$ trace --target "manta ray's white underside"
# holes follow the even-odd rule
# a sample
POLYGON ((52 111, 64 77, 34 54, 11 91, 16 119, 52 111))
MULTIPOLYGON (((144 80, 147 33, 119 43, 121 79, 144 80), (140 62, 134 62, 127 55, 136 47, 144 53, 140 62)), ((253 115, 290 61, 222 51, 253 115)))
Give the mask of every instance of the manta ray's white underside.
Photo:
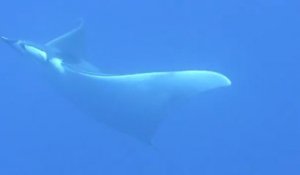
POLYGON ((231 85, 230 79, 219 73, 210 71, 193 70, 169 72, 156 72, 125 75, 98 75, 80 72, 75 72, 68 70, 64 73, 63 84, 67 86, 76 84, 72 91, 68 88, 68 93, 73 92, 70 96, 82 108, 100 121, 118 130, 135 137, 144 142, 149 143, 153 137, 158 126, 161 121, 165 116, 168 105, 172 100, 179 99, 183 100, 189 97, 192 97, 200 93, 208 90, 231 85))
POLYGON ((100 72, 95 66, 88 63, 84 58, 83 30, 81 26, 45 44, 46 50, 39 50, 31 46, 27 46, 27 51, 43 58, 50 65, 53 75, 54 85, 70 98, 78 107, 84 110, 87 114, 92 116, 111 127, 136 138, 146 143, 150 143, 159 124, 166 114, 164 112, 169 102, 176 98, 183 99, 194 96, 205 91, 231 85, 231 81, 224 75, 213 71, 199 70, 193 70, 166 72, 158 72, 142 73, 123 75, 106 75, 100 72), (49 55, 55 55, 50 58, 49 55))

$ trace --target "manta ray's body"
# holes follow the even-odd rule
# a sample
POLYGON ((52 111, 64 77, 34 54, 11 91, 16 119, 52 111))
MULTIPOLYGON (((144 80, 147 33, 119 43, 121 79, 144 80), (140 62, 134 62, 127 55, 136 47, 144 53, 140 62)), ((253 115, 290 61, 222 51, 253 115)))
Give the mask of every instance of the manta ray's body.
POLYGON ((53 40, 42 46, 38 46, 28 42, 20 40, 10 40, 1 36, 3 40, 19 50, 36 58, 48 69, 55 86, 67 95, 79 107, 102 122, 120 131, 135 137, 144 142, 149 144, 157 128, 164 115, 163 111, 168 103, 175 98, 186 98, 208 90, 231 85, 230 80, 225 76, 217 72, 202 70, 192 70, 168 72, 155 72, 120 75, 111 75, 100 72, 97 68, 86 61, 83 52, 83 43, 82 28, 81 26, 68 33, 53 40))

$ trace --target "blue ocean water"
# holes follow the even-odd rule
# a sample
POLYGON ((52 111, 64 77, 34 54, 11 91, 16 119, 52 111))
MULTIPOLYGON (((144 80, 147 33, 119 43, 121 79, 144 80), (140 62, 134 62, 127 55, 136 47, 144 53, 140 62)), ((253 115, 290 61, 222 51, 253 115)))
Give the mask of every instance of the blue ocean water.
POLYGON ((192 69, 209 69, 219 71, 229 76, 233 83, 231 87, 207 93, 178 107, 162 124, 153 142, 158 151, 152 149, 125 135, 94 121, 51 87, 45 78, 30 61, 25 59, 4 44, 0 43, 1 66, 0 135, 0 175, 42 175, 123 174, 143 175, 178 174, 205 174, 209 175, 222 174, 283 174, 296 175, 300 173, 300 138, 299 82, 300 2, 283 0, 249 1, 230 1, 163 0, 143 1, 131 0, 97 1, 93 0, 79 1, 62 0, 42 1, 31 0, 25 1, 10 0, 1 3, 0 19, 1 23, 0 31, 2 35, 14 38, 21 38, 43 43, 69 30, 78 24, 78 19, 84 19, 86 28, 89 60, 98 65, 104 72, 119 73, 192 69))

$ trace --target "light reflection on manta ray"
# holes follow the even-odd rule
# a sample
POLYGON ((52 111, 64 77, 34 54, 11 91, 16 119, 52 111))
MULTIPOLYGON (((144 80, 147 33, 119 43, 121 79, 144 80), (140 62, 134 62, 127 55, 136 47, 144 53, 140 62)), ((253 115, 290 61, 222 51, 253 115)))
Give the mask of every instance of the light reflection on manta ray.
POLYGON ((175 97, 187 97, 194 96, 201 92, 222 87, 230 86, 231 82, 226 76, 217 72, 204 70, 191 70, 167 72, 155 72, 131 74, 119 75, 111 75, 100 72, 96 67, 85 61, 83 28, 81 24, 80 26, 65 34, 43 45, 39 45, 23 40, 11 40, 5 37, 1 37, 2 40, 26 55, 30 55, 41 63, 50 75, 54 85, 70 98, 81 108, 89 114, 94 116, 98 120, 111 127, 136 138, 145 143, 150 143, 160 123, 164 116, 164 111, 167 104, 175 97))

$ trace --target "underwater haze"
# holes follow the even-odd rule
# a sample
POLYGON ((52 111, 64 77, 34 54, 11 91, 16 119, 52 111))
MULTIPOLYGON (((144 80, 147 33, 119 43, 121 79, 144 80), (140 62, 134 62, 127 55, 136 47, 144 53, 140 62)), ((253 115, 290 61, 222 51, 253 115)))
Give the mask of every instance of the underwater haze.
POLYGON ((16 52, 4 43, 0 43, 1 75, 0 88, 0 175, 123 175, 262 175, 296 175, 300 174, 300 51, 300 1, 294 0, 237 1, 205 0, 154 0, 150 1, 124 0, 99 1, 93 0, 80 1, 62 0, 41 1, 33 0, 21 1, 11 0, 1 2, 0 21, 0 35, 15 39, 24 39, 43 44, 75 27, 83 20, 86 36, 87 59, 105 73, 124 74, 159 71, 194 70, 212 70, 224 73, 232 82, 231 86, 202 93, 190 99, 179 102, 174 98, 150 145, 145 144, 96 120, 55 89, 33 61, 16 52))

